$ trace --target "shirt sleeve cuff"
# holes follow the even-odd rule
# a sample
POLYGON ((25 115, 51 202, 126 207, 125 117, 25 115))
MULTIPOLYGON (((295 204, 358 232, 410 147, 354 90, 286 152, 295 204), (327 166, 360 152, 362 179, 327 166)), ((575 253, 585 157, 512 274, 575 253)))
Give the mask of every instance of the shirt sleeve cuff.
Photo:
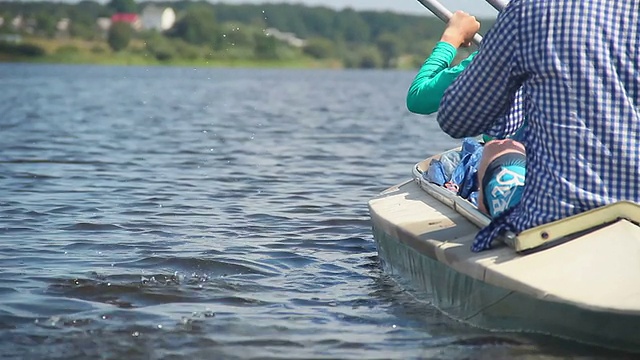
POLYGON ((451 64, 455 58, 455 57, 457 53, 457 49, 451 44, 447 42, 441 41, 439 41, 436 45, 433 50, 433 53, 439 53, 442 58, 446 58, 448 63, 451 64))

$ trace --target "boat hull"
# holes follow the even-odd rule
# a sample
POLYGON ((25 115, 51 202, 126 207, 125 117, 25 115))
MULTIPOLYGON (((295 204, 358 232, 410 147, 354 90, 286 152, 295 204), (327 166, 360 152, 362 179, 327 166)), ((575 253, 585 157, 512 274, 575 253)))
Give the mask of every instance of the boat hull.
MULTIPOLYGON (((428 301, 445 313, 454 318, 485 329, 504 331, 535 332, 578 341, 584 343, 627 351, 640 352, 640 336, 636 330, 640 324, 640 313, 631 308, 608 309, 591 304, 570 301, 544 287, 526 284, 526 276, 498 279, 495 268, 507 264, 520 264, 526 269, 533 259, 539 262, 547 257, 549 262, 563 255, 552 249, 540 254, 523 256, 506 247, 480 253, 471 253, 469 247, 479 226, 423 190, 419 181, 411 180, 389 189, 369 202, 373 231, 380 260, 385 271, 409 280, 413 286, 427 293, 428 301)), ((557 270, 560 282, 568 280, 561 274, 572 271, 559 266, 557 270)), ((619 231, 629 230, 635 234, 634 225, 621 224, 619 231)), ((530 272, 538 271, 530 267, 530 272)))

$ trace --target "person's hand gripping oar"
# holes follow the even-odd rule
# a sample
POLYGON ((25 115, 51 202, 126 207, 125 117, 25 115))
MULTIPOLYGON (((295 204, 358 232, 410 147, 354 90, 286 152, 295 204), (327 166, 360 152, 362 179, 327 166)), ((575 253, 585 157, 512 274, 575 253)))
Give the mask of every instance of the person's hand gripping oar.
MULTIPOLYGON (((444 22, 448 24, 453 15, 446 7, 436 0, 418 0, 421 4, 429 10, 440 19, 444 22)), ((486 0, 489 4, 497 10, 501 11, 505 8, 507 4, 507 0, 486 0)), ((482 40, 482 36, 476 33, 473 37, 471 41, 477 45, 479 45, 482 40)), ((463 46, 467 45, 468 43, 467 41, 463 46)))
POLYGON ((448 42, 457 48, 470 46, 480 28, 480 24, 476 19, 476 18, 463 11, 459 10, 452 14, 447 23, 447 26, 441 37, 441 41, 448 42))
MULTIPOLYGON (((445 23, 449 24, 450 20, 454 15, 445 7, 436 0, 417 0, 419 2, 445 23)), ((464 43, 465 45, 471 41, 477 45, 479 45, 482 40, 482 36, 474 32, 468 40, 466 37, 464 43)), ((479 23, 476 31, 479 30, 479 23)), ((459 37, 456 34, 455 37, 459 37)), ((465 14, 467 13, 461 12, 465 14)))

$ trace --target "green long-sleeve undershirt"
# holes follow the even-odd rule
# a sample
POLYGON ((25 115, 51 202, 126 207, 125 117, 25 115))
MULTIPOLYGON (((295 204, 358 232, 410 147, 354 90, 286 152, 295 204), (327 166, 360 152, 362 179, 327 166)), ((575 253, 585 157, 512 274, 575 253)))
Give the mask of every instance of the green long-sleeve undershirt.
POLYGON ((408 92, 406 102, 408 110, 414 113, 421 114, 431 114, 438 110, 440 101, 443 96, 445 91, 453 82, 457 77, 471 62, 477 53, 477 51, 473 53, 454 67, 449 67, 456 56, 457 50, 454 46, 446 42, 439 41, 436 45, 431 54, 422 66, 411 85, 408 92))

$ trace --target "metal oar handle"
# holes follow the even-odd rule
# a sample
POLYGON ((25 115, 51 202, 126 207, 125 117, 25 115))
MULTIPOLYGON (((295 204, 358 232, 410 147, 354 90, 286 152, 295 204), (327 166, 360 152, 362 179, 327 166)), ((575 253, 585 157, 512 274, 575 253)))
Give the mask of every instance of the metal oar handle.
MULTIPOLYGON (((436 0, 418 0, 419 2, 444 22, 447 23, 453 14, 446 8, 436 0)), ((478 46, 482 40, 482 36, 476 33, 472 40, 478 46)))
POLYGON ((508 2, 507 0, 486 0, 490 5, 500 12, 501 11, 505 8, 508 2))
MULTIPOLYGON (((449 10, 436 0, 418 0, 419 2, 444 22, 447 23, 453 14, 449 10)), ((485 0, 498 11, 502 11, 507 4, 507 0, 485 0)), ((474 36, 472 41, 478 46, 482 40, 482 36, 476 33, 474 36)))

